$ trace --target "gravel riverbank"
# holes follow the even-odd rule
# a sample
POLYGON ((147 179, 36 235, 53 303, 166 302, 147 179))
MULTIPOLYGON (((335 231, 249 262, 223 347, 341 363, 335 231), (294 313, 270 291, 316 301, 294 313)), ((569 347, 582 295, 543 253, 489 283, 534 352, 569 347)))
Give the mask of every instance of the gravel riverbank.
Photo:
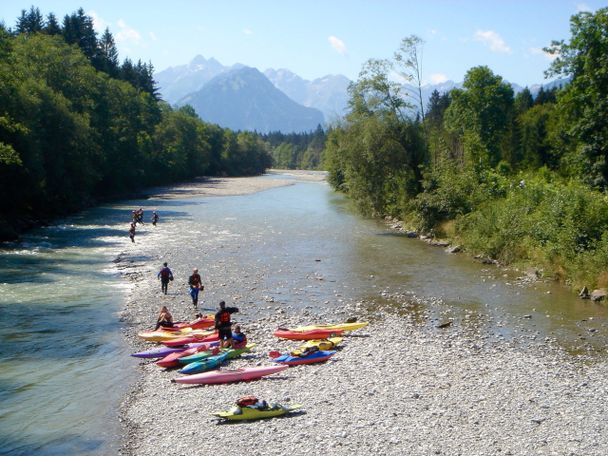
MULTIPOLYGON (((158 368, 153 362, 132 360, 140 376, 120 408, 124 431, 121 455, 192 455, 205 454, 296 455, 311 454, 361 455, 373 452, 398 455, 488 455, 493 454, 608 455, 607 363, 603 360, 588 361, 567 355, 551 343, 524 343, 523 336, 506 341, 489 337, 485 331, 487 315, 471 314, 471 325, 455 324, 440 330, 427 323, 435 316, 417 310, 425 301, 412 296, 391 296, 390 303, 344 302, 322 311, 315 307, 299 309, 272 299, 273 290, 264 289, 264 278, 232 261, 217 267, 205 285, 216 289, 231 277, 246 276, 252 289, 246 300, 230 294, 229 286, 225 288, 226 302, 236 304, 242 311, 234 317, 243 326, 250 342, 258 344, 252 354, 230 362, 229 368, 270 364, 267 354, 270 349, 288 350, 298 342, 278 341, 271 334, 277 327, 322 322, 340 322, 353 315, 372 324, 346 338, 339 352, 324 365, 299 366, 259 381, 226 385, 190 387, 169 382, 180 374, 158 368), (210 411, 229 409, 237 397, 251 394, 271 402, 303 404, 303 411, 283 418, 233 424, 217 424, 210 411)), ((154 277, 161 258, 170 258, 172 267, 186 272, 191 265, 192 252, 187 249, 160 248, 151 242, 126 251, 117 259, 118 267, 133 281, 133 289, 122 314, 126 338, 135 351, 149 346, 137 339, 136 332, 149 328, 160 305, 168 305, 178 319, 189 319, 193 313, 185 286, 172 283, 169 296, 161 296, 154 277)), ((218 247, 210 240, 206 247, 209 252, 226 244, 225 238, 218 247)))

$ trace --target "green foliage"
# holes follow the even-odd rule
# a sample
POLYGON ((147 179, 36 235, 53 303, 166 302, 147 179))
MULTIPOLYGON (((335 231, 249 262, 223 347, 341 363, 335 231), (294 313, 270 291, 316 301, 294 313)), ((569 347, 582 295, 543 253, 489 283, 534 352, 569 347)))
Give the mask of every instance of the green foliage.
POLYGON ((263 173, 270 164, 270 156, 265 143, 255 134, 233 132, 202 122, 189 106, 175 110, 155 98, 151 64, 125 62, 132 69, 129 78, 120 77, 117 56, 109 30, 101 37, 106 48, 99 48, 90 21, 81 10, 65 18, 61 34, 29 30, 43 20, 36 9, 22 15, 22 31, 13 37, 0 27, 0 180, 4 194, 12 197, 0 199, 0 218, 7 220, 24 216, 47 217, 84 207, 94 199, 122 194, 148 185, 172 182, 210 173, 236 175, 263 173), (89 45, 78 39, 89 36, 89 45), (109 66, 97 68, 104 59, 109 66), (69 46, 65 39, 79 45, 69 46))
MULTIPOLYGON (((555 43, 550 51, 561 52, 552 67, 551 73, 572 76, 572 83, 564 89, 540 90, 535 99, 527 88, 514 98, 512 88, 487 67, 474 67, 467 73, 463 87, 446 94, 433 93, 423 122, 406 118, 408 100, 389 76, 395 65, 387 60, 369 60, 362 69, 359 80, 350 86, 350 112, 346 120, 329 131, 325 146, 325 164, 330 184, 351 197, 366 214, 400 216, 424 232, 444 232, 445 226, 470 253, 481 253, 507 264, 534 264, 559 279, 570 280, 572 284, 608 285, 608 198, 596 189, 606 189, 608 162, 608 111, 608 9, 602 9, 594 14, 582 13, 572 18, 572 41, 555 43)), ((410 62, 402 48, 398 63, 410 62)))
POLYGON ((445 114, 446 127, 451 131, 461 136, 464 148, 465 160, 473 164, 479 164, 483 166, 494 166, 502 159, 508 159, 510 155, 507 151, 513 108, 513 89, 503 81, 501 77, 496 75, 486 66, 472 68, 466 74, 462 90, 453 90, 451 94, 452 101, 445 114))
POLYGON ((274 168, 297 169, 318 169, 322 166, 326 135, 320 124, 314 132, 285 134, 278 132, 274 132, 262 135, 260 136, 269 146, 274 168))
POLYGON ((608 30, 608 8, 601 8, 594 13, 582 12, 572 17, 570 23, 572 36, 569 42, 555 40, 547 50, 557 56, 548 72, 549 75, 562 75, 571 76, 571 82, 558 96, 558 108, 563 114, 560 128, 567 133, 563 145, 566 150, 565 156, 565 165, 578 162, 582 159, 586 166, 575 170, 579 176, 597 188, 606 188, 608 184, 608 124, 605 120, 608 116, 608 30))
MULTIPOLYGON (((588 259, 596 250, 604 248, 606 228, 608 224, 608 207, 605 196, 574 181, 565 182, 554 174, 547 173, 521 176, 525 184, 521 185, 513 182, 504 198, 490 199, 479 205, 476 210, 457 219, 458 234, 471 251, 488 255, 507 264, 524 260, 529 260, 562 278, 567 277, 575 278, 580 277, 578 270, 584 258, 588 259)), ((607 261, 595 268, 598 274, 608 267, 607 261)))

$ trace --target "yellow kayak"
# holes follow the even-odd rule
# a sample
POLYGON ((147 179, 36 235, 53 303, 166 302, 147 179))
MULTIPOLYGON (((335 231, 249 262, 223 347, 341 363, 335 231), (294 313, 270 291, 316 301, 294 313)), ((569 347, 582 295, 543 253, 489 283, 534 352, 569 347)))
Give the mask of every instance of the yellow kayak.
POLYGON ((166 330, 148 331, 137 334, 139 335, 137 336, 147 341, 154 342, 160 342, 192 336, 202 336, 202 337, 210 335, 215 332, 212 330, 194 330, 191 328, 184 328, 177 330, 166 330))
POLYGON ((326 339, 310 340, 300 346, 290 353, 294 356, 298 356, 307 349, 312 347, 316 347, 322 351, 332 350, 339 344, 343 341, 343 337, 333 337, 326 339))
POLYGON ((212 415, 223 419, 232 421, 243 420, 253 420, 269 418, 280 416, 301 408, 302 404, 294 404, 289 406, 280 406, 280 405, 270 408, 261 410, 259 409, 248 407, 242 407, 234 406, 231 410, 227 411, 211 412, 212 415))
POLYGON ((307 331, 319 329, 324 330, 333 330, 352 331, 363 328, 368 325, 368 322, 355 322, 353 323, 346 323, 331 325, 317 325, 301 326, 296 328, 292 328, 292 330, 297 331, 307 331))

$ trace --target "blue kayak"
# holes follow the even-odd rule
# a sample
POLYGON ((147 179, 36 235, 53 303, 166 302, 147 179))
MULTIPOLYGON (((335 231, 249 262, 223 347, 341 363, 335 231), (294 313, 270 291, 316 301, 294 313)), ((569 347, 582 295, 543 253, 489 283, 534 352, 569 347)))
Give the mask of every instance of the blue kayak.
POLYGON ((327 360, 337 352, 335 351, 322 351, 318 350, 305 356, 293 356, 290 354, 286 354, 273 358, 272 361, 278 363, 290 365, 290 366, 304 364, 309 364, 323 362, 327 360))
POLYGON ((178 371, 179 373, 189 375, 203 372, 217 368, 228 358, 229 354, 227 353, 222 353, 222 354, 205 359, 200 361, 194 362, 188 364, 178 371))

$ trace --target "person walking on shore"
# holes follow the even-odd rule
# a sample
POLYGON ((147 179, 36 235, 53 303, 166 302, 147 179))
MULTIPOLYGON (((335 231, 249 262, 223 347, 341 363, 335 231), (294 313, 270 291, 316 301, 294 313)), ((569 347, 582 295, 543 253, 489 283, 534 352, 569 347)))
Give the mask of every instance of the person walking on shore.
POLYGON ((152 220, 153 227, 154 225, 155 227, 158 221, 159 217, 156 211, 153 211, 152 220))
POLYGON ((134 239, 136 232, 136 224, 133 222, 130 227, 129 232, 129 236, 131 240, 134 244, 134 239))
POLYGON ((204 286, 202 284, 202 280, 197 268, 193 268, 193 274, 189 278, 190 294, 192 298, 192 302, 194 307, 196 308, 198 304, 198 300, 199 292, 200 291, 204 290, 204 286))
POLYGON ((166 296, 168 289, 168 283, 173 280, 173 276, 172 271, 169 269, 167 261, 163 263, 163 267, 159 272, 157 276, 161 281, 161 290, 166 296))
POLYGON ((226 307, 225 301, 221 301, 219 304, 220 309, 215 315, 215 329, 217 329, 219 334, 220 346, 223 347, 230 347, 232 343, 231 318, 231 314, 239 312, 239 309, 235 307, 226 307))

